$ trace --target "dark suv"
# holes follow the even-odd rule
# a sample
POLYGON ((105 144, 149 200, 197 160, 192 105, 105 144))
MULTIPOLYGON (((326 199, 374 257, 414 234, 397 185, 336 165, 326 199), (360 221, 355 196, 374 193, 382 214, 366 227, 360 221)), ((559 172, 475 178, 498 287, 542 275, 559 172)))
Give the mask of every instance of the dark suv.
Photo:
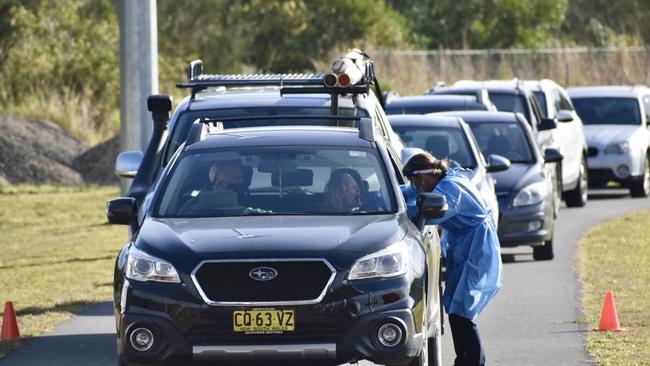
MULTIPOLYGON (((430 193, 420 195, 418 224, 411 222, 399 186, 404 183, 399 162, 369 117, 305 116, 300 119, 302 126, 223 129, 223 120, 194 121, 188 135, 154 183, 150 201, 140 216, 135 197, 125 197, 108 202, 107 216, 111 223, 132 224, 139 228, 119 254, 115 269, 114 298, 119 364, 172 362, 180 365, 194 361, 226 361, 261 360, 284 364, 289 360, 323 360, 339 363, 365 359, 388 365, 440 365, 440 241, 435 227, 424 226, 424 219, 444 215, 444 197, 430 193), (336 176, 347 175, 354 208, 337 203, 341 196, 334 193, 336 176), (357 128, 309 126, 313 119, 353 121, 357 128)), ((235 121, 245 123, 261 119, 243 117, 235 121)))
POLYGON ((268 360, 284 364, 288 361, 310 359, 344 362, 366 359, 393 365, 440 365, 440 255, 437 229, 424 224, 426 218, 444 214, 444 197, 424 193, 419 200, 420 215, 416 223, 410 222, 399 186, 405 183, 400 170, 401 139, 394 134, 371 87, 378 88, 371 61, 356 51, 334 62, 333 72, 323 75, 203 75, 200 62, 190 64, 188 82, 179 86, 191 88, 192 94, 179 105, 168 124, 171 98, 153 95, 148 102, 154 118, 154 134, 145 153, 127 152, 118 157, 116 170, 124 176, 136 176, 126 197, 108 202, 107 213, 110 222, 130 225, 130 239, 118 256, 115 271, 114 296, 119 364, 170 362, 268 360), (333 194, 337 176, 346 180, 341 192, 333 194), (346 71, 340 64, 352 66, 364 72, 346 71))

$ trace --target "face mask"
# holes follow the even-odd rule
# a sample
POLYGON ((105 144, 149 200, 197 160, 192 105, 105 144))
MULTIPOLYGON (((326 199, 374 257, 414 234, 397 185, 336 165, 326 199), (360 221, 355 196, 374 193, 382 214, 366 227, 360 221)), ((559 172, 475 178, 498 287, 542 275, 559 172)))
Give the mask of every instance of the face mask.
POLYGON ((415 184, 411 183, 410 184, 411 186, 414 191, 418 193, 422 193, 423 192, 421 188, 416 186, 415 184))

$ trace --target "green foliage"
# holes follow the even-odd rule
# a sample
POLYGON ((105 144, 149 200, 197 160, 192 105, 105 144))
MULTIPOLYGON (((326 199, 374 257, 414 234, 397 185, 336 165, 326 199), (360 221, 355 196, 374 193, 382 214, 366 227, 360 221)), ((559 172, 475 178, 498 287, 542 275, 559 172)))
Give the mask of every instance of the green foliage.
MULTIPOLYGON (((37 104, 31 98, 37 96, 59 101, 62 97, 76 96, 93 101, 93 111, 88 117, 92 119, 91 128, 98 128, 107 123, 106 116, 111 116, 113 110, 119 106, 119 64, 118 53, 119 37, 116 12, 110 0, 64 0, 58 1, 4 2, 4 10, 9 9, 7 20, 0 21, 0 27, 8 30, 2 37, 2 57, 0 61, 0 76, 1 80, 0 101, 4 109, 21 110, 21 106, 32 107, 37 104)), ((62 125, 66 121, 55 120, 62 125)), ((67 119, 74 116, 62 116, 67 119)))
MULTIPOLYGON (((323 71, 332 55, 353 48, 362 48, 372 54, 376 49, 541 47, 560 43, 595 46, 649 43, 650 39, 650 1, 642 0, 284 0, 208 0, 180 2, 173 0, 157 0, 160 90, 178 97, 185 94, 175 88, 175 83, 185 78, 185 68, 190 59, 204 59, 206 73, 323 71)), ((0 85, 0 113, 16 113, 25 117, 51 119, 92 144, 112 136, 119 127, 119 30, 117 6, 122 0, 0 0, 0 85)))
POLYGON ((603 46, 634 44, 650 44, 650 23, 646 21, 650 15, 650 2, 646 0, 570 0, 565 23, 562 27, 567 39, 578 44, 584 44, 602 47, 603 46))
POLYGON ((160 68, 179 75, 178 65, 185 66, 191 58, 203 58, 208 72, 237 72, 248 67, 258 71, 283 72, 313 70, 316 62, 330 55, 332 50, 371 46, 385 49, 408 46, 410 32, 403 17, 385 5, 384 0, 332 0, 327 2, 315 0, 268 1, 264 0, 207 0, 199 2, 191 2, 182 7, 174 0, 159 0, 158 5, 161 61, 164 65, 160 68))
POLYGON ((387 0, 391 5, 409 18, 415 31, 426 43, 428 48, 486 48, 539 47, 551 41, 563 22, 568 0, 467 0, 460 2, 456 0, 387 0))
POLYGON ((532 48, 545 46, 552 40, 562 24, 567 5, 566 0, 493 0, 485 3, 482 19, 475 19, 470 26, 471 45, 476 48, 532 48))

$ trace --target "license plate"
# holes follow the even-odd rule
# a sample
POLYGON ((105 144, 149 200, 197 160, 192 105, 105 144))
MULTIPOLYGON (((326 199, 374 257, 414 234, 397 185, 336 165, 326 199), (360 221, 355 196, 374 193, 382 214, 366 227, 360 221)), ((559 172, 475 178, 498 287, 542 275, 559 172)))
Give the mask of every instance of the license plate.
POLYGON ((233 311, 233 328, 235 332, 270 332, 295 331, 295 315, 293 310, 251 310, 247 311, 233 311))

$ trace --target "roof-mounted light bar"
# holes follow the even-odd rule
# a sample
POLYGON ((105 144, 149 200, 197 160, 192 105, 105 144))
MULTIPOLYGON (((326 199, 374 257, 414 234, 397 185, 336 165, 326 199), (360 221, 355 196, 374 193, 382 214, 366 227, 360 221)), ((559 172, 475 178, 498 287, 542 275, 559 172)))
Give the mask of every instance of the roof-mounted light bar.
POLYGON ((369 90, 369 85, 375 83, 374 72, 374 66, 371 59, 362 51, 355 49, 334 61, 330 72, 326 74, 254 74, 250 75, 236 74, 203 74, 203 61, 195 60, 189 64, 187 72, 188 78, 187 82, 176 84, 180 88, 192 88, 193 95, 209 87, 250 87, 277 86, 283 89, 287 87, 305 87, 304 93, 327 93, 334 94, 357 93, 369 90))
POLYGON ((330 73, 326 74, 323 81, 325 86, 331 88, 335 87, 344 88, 360 84, 372 84, 374 81, 374 70, 372 62, 368 55, 357 49, 354 49, 343 56, 333 61, 330 73))

